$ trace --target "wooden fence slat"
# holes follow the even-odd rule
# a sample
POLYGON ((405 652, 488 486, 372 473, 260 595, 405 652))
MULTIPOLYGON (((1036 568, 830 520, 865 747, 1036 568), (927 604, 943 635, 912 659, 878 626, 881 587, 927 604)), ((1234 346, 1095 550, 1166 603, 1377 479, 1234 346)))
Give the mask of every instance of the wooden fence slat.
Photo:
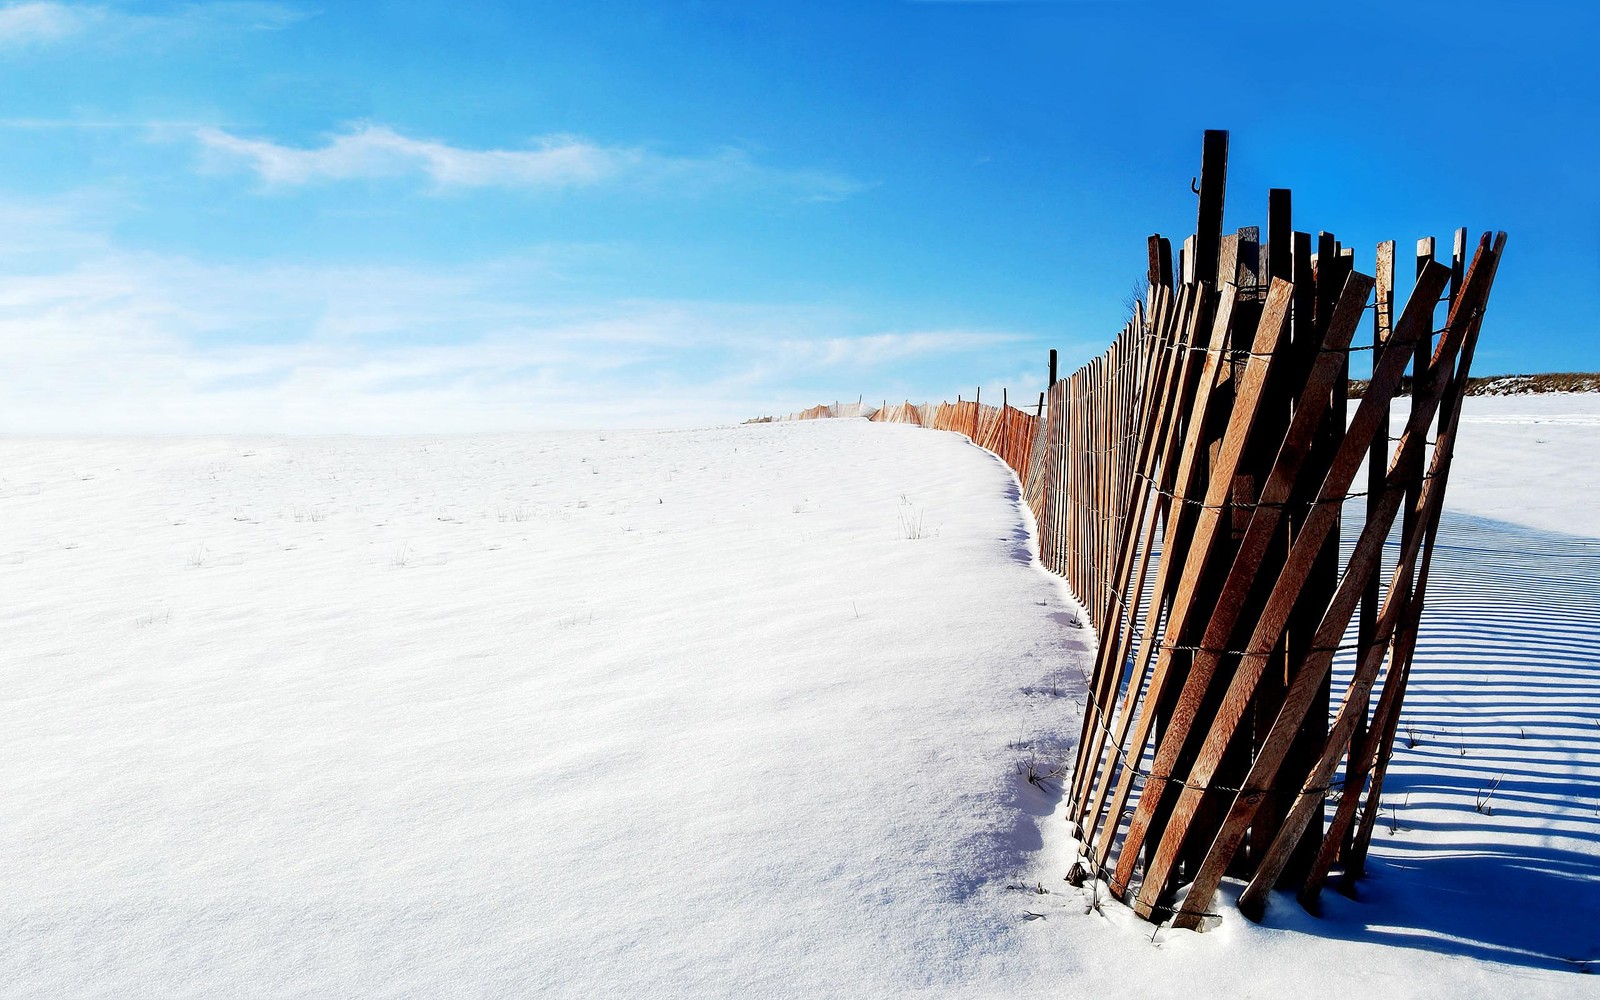
MULTIPOLYGON (((1370 843, 1387 765, 1391 755, 1399 720, 1399 710, 1408 680, 1411 659, 1414 649, 1437 525, 1436 521, 1429 526, 1414 600, 1393 655, 1398 670, 1396 695, 1391 712, 1381 724, 1375 719, 1373 725, 1376 746, 1371 754, 1372 777, 1360 825, 1344 860, 1341 888, 1347 891, 1354 880, 1362 874, 1367 850, 1370 843)), ((1448 426, 1441 419, 1441 439, 1447 443, 1444 466, 1439 478, 1447 480, 1455 430, 1459 417, 1466 376, 1458 364, 1458 380, 1452 387, 1448 426)), ((1487 288, 1462 353, 1464 361, 1469 365, 1481 326, 1488 293, 1487 288)), ((1491 287, 1506 243, 1506 233, 1500 232, 1493 239, 1493 254, 1488 279, 1491 287)), ((1490 239, 1486 233, 1478 246, 1480 256, 1490 239)))

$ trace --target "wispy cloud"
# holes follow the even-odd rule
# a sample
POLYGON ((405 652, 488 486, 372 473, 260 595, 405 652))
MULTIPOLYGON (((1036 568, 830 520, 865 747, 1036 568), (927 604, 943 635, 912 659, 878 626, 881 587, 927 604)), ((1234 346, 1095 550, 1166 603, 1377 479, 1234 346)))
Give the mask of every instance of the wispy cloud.
POLYGON ((591 184, 614 176, 639 162, 641 154, 633 150, 606 149, 577 138, 558 136, 546 137, 528 150, 469 150, 434 141, 413 139, 384 126, 364 125, 337 136, 318 148, 296 148, 265 140, 244 138, 216 128, 201 128, 194 133, 218 165, 241 163, 271 185, 300 185, 316 181, 366 179, 420 174, 445 187, 521 186, 526 187, 556 187, 591 184))
POLYGON ((166 13, 138 13, 107 5, 62 3, 54 0, 34 0, 0 6, 0 47, 38 47, 78 40, 117 42, 132 40, 167 42, 223 31, 281 30, 307 18, 308 12, 294 5, 271 2, 224 2, 191 4, 166 13))
POLYGON ((705 156, 672 156, 637 147, 602 145, 574 135, 543 136, 518 149, 471 149, 436 140, 410 137, 384 125, 360 124, 328 139, 323 145, 307 148, 240 136, 213 126, 196 130, 195 136, 205 151, 209 169, 245 168, 271 187, 291 187, 323 182, 409 177, 425 178, 440 190, 490 187, 551 190, 619 183, 711 189, 745 185, 777 185, 816 199, 835 200, 863 190, 863 184, 827 172, 784 170, 758 164, 743 150, 727 149, 705 156))
POLYGON ((103 13, 103 8, 87 8, 52 2, 27 2, 0 6, 0 45, 17 46, 55 42, 75 35, 103 13))
POLYGON ((0 395, 0 424, 10 432, 193 432, 382 433, 514 430, 546 427, 681 426, 737 420, 855 393, 936 394, 950 371, 974 371, 1009 352, 1020 338, 1006 331, 885 329, 865 317, 814 304, 591 298, 570 289, 570 274, 605 260, 605 248, 552 246, 516 257, 445 266, 202 263, 180 256, 130 253, 94 233, 74 208, 0 204, 0 222, 28 247, 54 247, 55 266, 0 267, 0 370, 28 373, 0 395))
POLYGON ((846 337, 828 336, 781 341, 772 346, 784 365, 810 371, 867 371, 929 358, 976 353, 1026 339, 1020 335, 988 331, 943 330, 937 331, 889 332, 846 337))

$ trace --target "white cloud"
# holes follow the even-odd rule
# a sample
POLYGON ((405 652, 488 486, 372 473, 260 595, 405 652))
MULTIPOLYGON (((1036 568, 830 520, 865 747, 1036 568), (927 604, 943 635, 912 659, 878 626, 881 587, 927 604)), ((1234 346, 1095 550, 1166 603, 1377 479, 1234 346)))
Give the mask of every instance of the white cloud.
POLYGON ((141 44, 160 43, 214 33, 283 29, 309 16, 304 10, 290 4, 270 2, 226 2, 189 4, 170 13, 151 14, 135 13, 106 5, 61 3, 53 0, 36 0, 0 6, 0 46, 40 46, 82 39, 119 43, 137 39, 141 44))
POLYGON ((267 141, 239 137, 217 128, 197 129, 196 136, 218 163, 242 162, 265 182, 276 185, 298 185, 320 180, 370 179, 421 173, 442 186, 512 186, 553 187, 593 183, 616 174, 640 155, 632 151, 603 149, 585 141, 567 137, 548 137, 529 150, 467 150, 432 141, 411 139, 383 126, 365 125, 333 138, 321 148, 301 149, 267 141))
POLYGON ((0 8, 0 44, 15 46, 56 42, 76 34, 101 13, 101 9, 79 7, 53 2, 28 2, 11 4, 0 8))
POLYGON ((758 165, 745 152, 732 149, 701 157, 670 156, 635 147, 603 146, 574 135, 542 136, 523 149, 469 149, 434 140, 413 138, 383 125, 362 124, 330 138, 320 147, 305 148, 238 136, 217 127, 195 130, 212 170, 242 165, 270 186, 298 186, 315 182, 419 176, 431 180, 438 189, 498 187, 546 190, 623 182, 639 185, 673 185, 676 189, 749 185, 775 185, 799 191, 813 198, 836 200, 863 189, 863 185, 825 172, 780 170, 758 165))
POLYGON ((829 337, 781 342, 777 347, 785 356, 786 363, 799 364, 818 369, 872 369, 926 358, 976 352, 1001 346, 1024 338, 1018 336, 982 331, 954 330, 880 333, 851 337, 829 337))

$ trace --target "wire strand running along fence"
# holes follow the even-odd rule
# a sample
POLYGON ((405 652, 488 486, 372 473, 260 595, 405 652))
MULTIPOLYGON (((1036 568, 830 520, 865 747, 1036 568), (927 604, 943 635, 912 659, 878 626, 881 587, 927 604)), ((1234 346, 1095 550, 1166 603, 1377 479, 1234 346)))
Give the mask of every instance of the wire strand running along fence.
POLYGON ((1144 918, 1200 929, 1224 876, 1245 880, 1239 909, 1258 919, 1273 888, 1293 889, 1309 911, 1336 867, 1345 892, 1362 873, 1409 676, 1467 379, 1506 234, 1484 234, 1469 254, 1465 230, 1457 230, 1450 258, 1437 261, 1433 239, 1418 241, 1414 287, 1396 318, 1395 243, 1378 244, 1373 275, 1355 271, 1353 253, 1330 234, 1293 231, 1289 190, 1269 192, 1266 239, 1256 226, 1222 234, 1228 133, 1205 133, 1197 232, 1183 242, 1175 274, 1170 242, 1157 235, 1148 240, 1148 296, 1104 354, 1050 386, 1037 414, 977 403, 883 406, 871 418, 957 431, 999 455, 1017 474, 1037 523, 1041 562, 1064 577, 1093 618, 1099 644, 1065 808, 1089 871, 1144 918), (1371 352, 1371 379, 1358 401, 1347 397, 1351 353, 1371 352), (1337 700, 1331 686, 1335 655, 1352 659, 1337 700), (1392 410, 1405 421, 1398 438, 1390 437, 1392 410))

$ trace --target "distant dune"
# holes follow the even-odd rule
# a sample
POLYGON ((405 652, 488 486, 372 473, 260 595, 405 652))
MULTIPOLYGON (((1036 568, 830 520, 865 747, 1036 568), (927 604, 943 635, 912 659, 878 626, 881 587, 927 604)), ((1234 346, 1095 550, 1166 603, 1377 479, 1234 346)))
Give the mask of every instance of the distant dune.
MULTIPOLYGON (((1468 378, 1467 394, 1473 396, 1490 396, 1561 393, 1600 392, 1600 373, 1568 373, 1515 374, 1468 378)), ((1368 380, 1351 380, 1349 394, 1353 399, 1364 395, 1368 380)), ((1402 380, 1401 394, 1409 394, 1410 381, 1409 377, 1402 380)))

